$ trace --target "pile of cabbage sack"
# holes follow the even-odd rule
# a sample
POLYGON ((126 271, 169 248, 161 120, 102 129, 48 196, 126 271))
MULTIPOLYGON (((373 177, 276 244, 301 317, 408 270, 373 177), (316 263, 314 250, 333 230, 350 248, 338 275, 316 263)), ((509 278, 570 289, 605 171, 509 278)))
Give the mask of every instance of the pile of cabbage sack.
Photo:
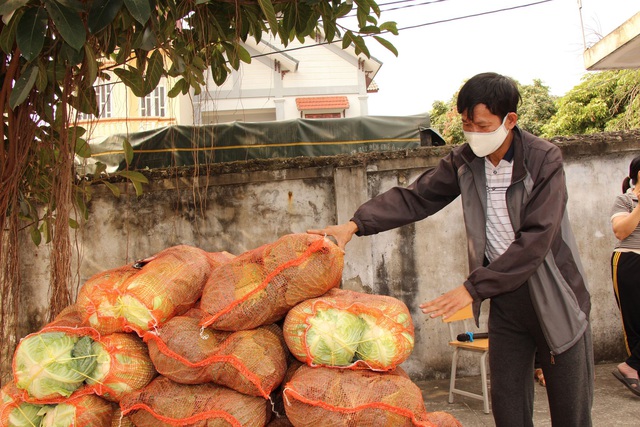
POLYGON ((236 256, 225 251, 211 252, 185 245, 167 248, 147 258, 92 275, 80 288, 76 301, 39 330, 24 337, 17 346, 12 362, 12 380, 1 389, 0 427, 45 427, 272 426, 460 426, 459 422, 447 412, 427 412, 420 389, 399 366, 411 355, 415 339, 411 313, 402 301, 389 296, 362 293, 340 288, 344 252, 326 237, 304 234, 291 234, 236 256))

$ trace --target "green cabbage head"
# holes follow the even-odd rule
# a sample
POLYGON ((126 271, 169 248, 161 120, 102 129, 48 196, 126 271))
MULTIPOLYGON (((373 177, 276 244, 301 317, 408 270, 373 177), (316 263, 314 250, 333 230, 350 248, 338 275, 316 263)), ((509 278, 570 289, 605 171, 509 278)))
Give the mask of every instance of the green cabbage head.
POLYGON ((76 425, 76 407, 69 404, 61 403, 56 405, 43 407, 40 413, 43 417, 40 427, 70 427, 76 425))
POLYGON ((27 427, 40 426, 42 415, 38 414, 43 405, 38 405, 27 403, 22 403, 11 411, 8 418, 8 426, 15 427, 27 427))
POLYGON ((60 396, 68 397, 84 383, 85 379, 92 374, 97 365, 96 356, 93 352, 92 347, 93 340, 89 337, 80 337, 66 334, 62 332, 45 332, 29 336, 21 341, 16 352, 14 364, 16 368, 14 373, 16 386, 27 391, 31 397, 38 399, 60 396))
POLYGON ((366 325, 363 332, 362 341, 358 349, 358 357, 363 360, 371 362, 376 362, 383 366, 392 366, 394 359, 398 357, 397 338, 395 333, 388 329, 379 326, 375 317, 364 314, 361 317, 366 325))
POLYGON ((310 326, 307 331, 306 342, 312 357, 312 363, 334 366, 346 366, 352 363, 364 329, 364 324, 360 317, 347 311, 330 308, 325 310, 318 310, 313 318, 309 319, 310 326))

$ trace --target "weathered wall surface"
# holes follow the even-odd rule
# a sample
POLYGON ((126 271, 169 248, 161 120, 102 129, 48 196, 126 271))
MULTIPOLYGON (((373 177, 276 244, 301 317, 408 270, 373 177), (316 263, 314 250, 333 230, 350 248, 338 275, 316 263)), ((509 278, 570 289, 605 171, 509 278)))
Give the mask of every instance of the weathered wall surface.
MULTIPOLYGON (((358 204, 395 185, 406 185, 448 152, 447 147, 427 147, 405 152, 379 153, 311 159, 305 158, 234 163, 191 170, 153 172, 142 196, 136 198, 132 188, 121 185, 125 194, 116 200, 106 188, 98 189, 91 203, 89 220, 75 237, 78 256, 75 269, 79 287, 93 274, 129 263, 176 244, 188 244, 209 251, 226 251, 237 254, 274 241, 281 236, 348 220, 358 204)), ((433 217, 415 224, 369 237, 356 238, 347 246, 343 283, 345 288, 394 296, 404 301, 412 312, 416 335, 415 351, 403 366, 415 379, 448 376, 451 351, 447 347, 448 331, 440 320, 427 320, 417 306, 462 283, 467 273, 466 244, 460 204, 457 200, 433 217)), ((640 133, 604 135, 556 141, 563 149, 569 195, 568 207, 592 293, 592 323, 596 360, 622 360, 623 348, 620 321, 612 291, 609 265, 610 253, 615 241, 609 222, 609 212, 632 158, 640 153, 640 133)), ((22 331, 26 334, 42 326, 48 299, 48 262, 50 247, 35 248, 25 239, 21 247, 24 264, 21 274, 29 298, 24 303, 22 331)), ((489 301, 483 304, 481 327, 486 327, 489 301)))

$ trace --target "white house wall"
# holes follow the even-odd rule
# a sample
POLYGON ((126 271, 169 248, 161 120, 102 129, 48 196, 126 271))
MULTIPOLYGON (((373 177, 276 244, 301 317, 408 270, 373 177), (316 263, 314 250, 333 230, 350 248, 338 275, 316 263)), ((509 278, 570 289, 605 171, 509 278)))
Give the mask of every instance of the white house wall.
POLYGON ((246 116, 249 122, 254 112, 261 109, 276 112, 275 120, 287 120, 301 117, 301 113, 297 108, 295 99, 300 97, 345 96, 349 99, 349 108, 344 111, 344 117, 355 117, 368 114, 367 103, 368 99, 365 70, 359 58, 335 45, 322 44, 314 46, 316 42, 310 41, 302 45, 296 39, 280 52, 274 52, 273 46, 262 44, 245 46, 253 58, 251 64, 241 63, 238 71, 234 70, 223 84, 217 87, 209 75, 207 82, 207 89, 200 96, 194 97, 194 119, 196 124, 222 122, 232 116, 239 120, 246 116), (251 110, 252 113, 242 114, 242 110, 251 110))

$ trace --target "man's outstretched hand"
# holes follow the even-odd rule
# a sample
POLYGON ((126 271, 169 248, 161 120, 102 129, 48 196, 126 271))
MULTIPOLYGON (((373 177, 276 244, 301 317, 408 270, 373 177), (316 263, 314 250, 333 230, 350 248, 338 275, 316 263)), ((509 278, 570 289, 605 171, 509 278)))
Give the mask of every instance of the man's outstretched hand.
POLYGON ((343 224, 328 226, 322 229, 317 229, 307 230, 307 233, 311 234, 315 234, 334 237, 339 248, 343 250, 345 249, 346 245, 352 238, 354 234, 358 231, 358 226, 352 221, 343 224))
POLYGON ((461 309, 472 303, 473 299, 463 284, 461 285, 433 300, 424 303, 419 306, 423 313, 428 315, 432 318, 443 316, 443 318, 449 317, 461 309))

